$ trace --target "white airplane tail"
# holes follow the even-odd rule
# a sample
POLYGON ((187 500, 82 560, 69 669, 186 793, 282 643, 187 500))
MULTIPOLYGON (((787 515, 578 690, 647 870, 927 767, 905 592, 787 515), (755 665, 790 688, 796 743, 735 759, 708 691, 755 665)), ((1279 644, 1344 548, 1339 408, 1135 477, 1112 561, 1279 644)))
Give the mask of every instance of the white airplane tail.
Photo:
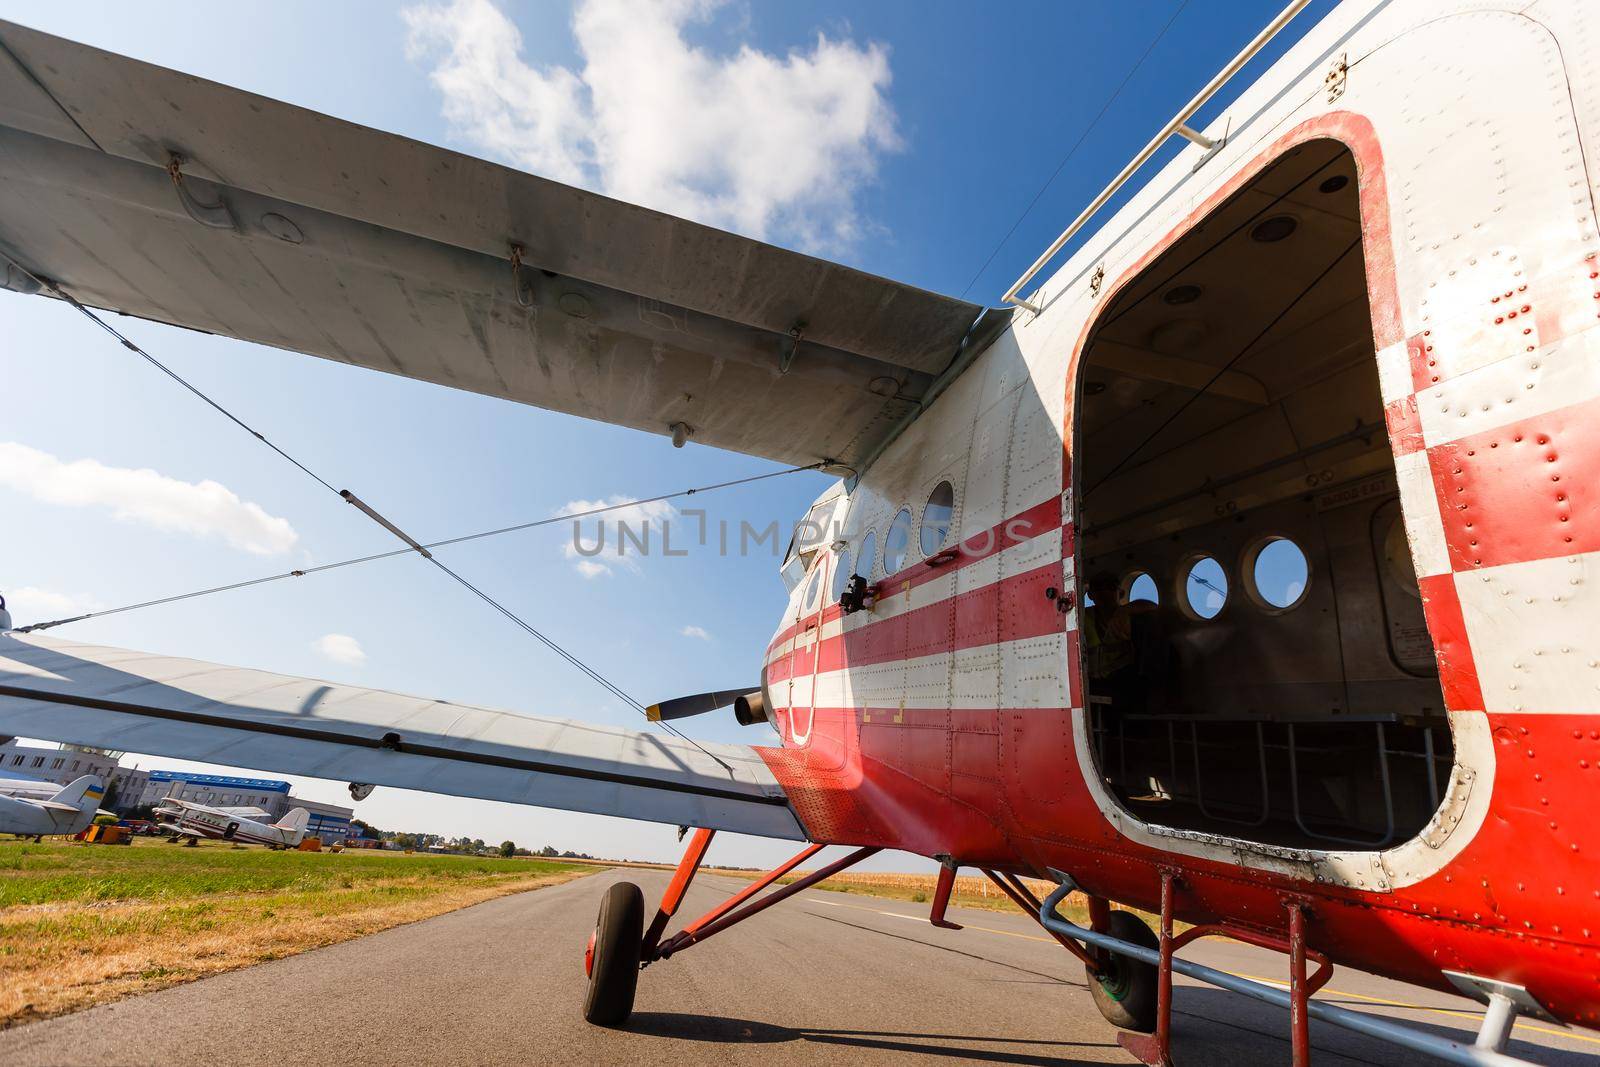
POLYGON ((310 814, 306 808, 298 807, 288 812, 278 823, 274 824, 275 828, 293 833, 303 833, 309 825, 310 814))
POLYGON ((104 785, 102 779, 97 776, 81 776, 49 798, 49 803, 69 807, 78 811, 92 813, 96 810, 104 796, 104 785))

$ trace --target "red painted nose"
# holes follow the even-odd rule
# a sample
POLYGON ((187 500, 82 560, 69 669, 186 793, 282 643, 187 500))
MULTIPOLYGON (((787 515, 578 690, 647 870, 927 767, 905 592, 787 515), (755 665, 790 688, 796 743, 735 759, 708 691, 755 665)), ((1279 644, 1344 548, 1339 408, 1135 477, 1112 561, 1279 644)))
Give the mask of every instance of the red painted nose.
POLYGON ((584 967, 586 976, 591 977, 593 968, 595 943, 598 930, 592 931, 588 940, 584 956, 584 967))

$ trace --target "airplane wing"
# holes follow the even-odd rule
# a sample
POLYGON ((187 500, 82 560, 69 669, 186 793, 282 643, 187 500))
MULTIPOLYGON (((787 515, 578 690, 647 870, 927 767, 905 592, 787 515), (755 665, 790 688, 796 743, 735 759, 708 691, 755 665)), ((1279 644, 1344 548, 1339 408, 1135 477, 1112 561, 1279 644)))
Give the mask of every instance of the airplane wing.
POLYGON ((754 748, 706 743, 704 751, 675 737, 555 719, 538 718, 374 690, 30 635, 0 634, 0 733, 289 773, 798 840, 806 837, 781 787, 754 748))
POLYGON ((232 818, 240 818, 264 824, 269 826, 272 818, 270 813, 258 807, 221 807, 216 810, 232 818))
MULTIPOLYGON (((0 21, 0 252, 91 305, 662 434, 683 422, 694 441, 797 465, 828 460, 857 466, 889 437, 963 348, 980 348, 1010 316, 493 164, 0 21), (523 270, 513 273, 511 245, 520 245, 523 270)), ((8 287, 27 290, 32 280, 14 271, 8 287)))
POLYGON ((54 795, 60 788, 58 784, 36 779, 14 779, 0 779, 0 796, 8 796, 19 799, 47 798, 54 795))

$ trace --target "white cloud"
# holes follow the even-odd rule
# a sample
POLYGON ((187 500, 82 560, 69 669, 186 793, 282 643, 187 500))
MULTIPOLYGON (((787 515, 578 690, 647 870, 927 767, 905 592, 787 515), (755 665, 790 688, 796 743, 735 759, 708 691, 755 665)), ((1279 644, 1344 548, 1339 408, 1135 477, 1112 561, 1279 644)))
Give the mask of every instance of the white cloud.
POLYGON ((583 578, 590 579, 611 574, 612 570, 608 565, 579 557, 577 553, 568 545, 568 558, 575 558, 574 568, 583 578))
POLYGON ((86 594, 65 593, 32 586, 24 586, 0 590, 15 624, 24 625, 84 614, 102 609, 105 605, 97 599, 86 594))
POLYGON ((327 659, 340 664, 359 667, 365 664, 367 656, 363 648, 355 638, 344 634, 330 633, 322 636, 312 643, 313 650, 327 659))
POLYGON ((683 636, 708 641, 712 639, 710 633, 702 627, 691 624, 681 627, 680 634, 683 636))
POLYGON ((109 509, 115 519, 193 535, 221 537, 234 547, 262 556, 287 552, 299 538, 288 520, 270 515, 257 504, 241 500, 231 489, 209 479, 194 484, 165 476, 153 470, 111 467, 91 459, 64 461, 48 453, 15 443, 0 442, 0 484, 48 503, 72 507, 99 507, 109 509))
POLYGON ((723 0, 579 0, 572 23, 582 69, 532 66, 521 57, 522 39, 514 24, 489 0, 418 3, 404 10, 410 59, 431 62, 431 80, 444 97, 444 114, 459 135, 482 152, 550 178, 760 238, 781 237, 815 250, 851 244, 863 229, 855 202, 860 188, 874 178, 879 156, 900 146, 887 91, 891 80, 887 51, 880 45, 830 39, 819 32, 812 47, 791 49, 782 56, 744 45, 723 55, 690 43, 688 31, 711 20, 723 0))
MULTIPOLYGON (((592 579, 613 574, 618 567, 637 574, 641 555, 663 552, 665 531, 678 517, 678 511, 667 501, 654 501, 626 507, 615 507, 627 503, 630 498, 621 495, 595 500, 574 499, 557 510, 557 516, 579 515, 607 507, 617 508, 589 518, 576 519, 562 547, 563 555, 583 578, 592 579)), ((688 533, 674 534, 673 553, 681 552, 695 531, 692 525, 688 533)))

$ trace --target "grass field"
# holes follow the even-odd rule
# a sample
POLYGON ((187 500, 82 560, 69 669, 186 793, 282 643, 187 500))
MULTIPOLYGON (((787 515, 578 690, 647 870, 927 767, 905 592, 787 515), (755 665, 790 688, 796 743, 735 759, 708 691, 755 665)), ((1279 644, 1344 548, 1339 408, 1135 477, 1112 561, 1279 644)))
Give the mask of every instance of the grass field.
MULTIPOLYGON (((139 839, 130 847, 59 843, 0 842, 0 1029, 361 936, 515 892, 533 889, 604 869, 604 863, 400 854, 362 851, 335 853, 272 852, 209 841, 187 849, 157 839, 139 839)), ((819 884, 821 889, 922 903, 932 900, 935 875, 847 871, 819 884)), ((981 875, 957 877, 953 905, 1011 911, 1016 907, 981 875)), ((1075 894, 1061 909, 1070 919, 1086 921, 1086 905, 1075 894)), ((707 873, 750 878, 757 872, 707 868, 707 873)), ((1049 884, 1028 879, 1029 889, 1042 898, 1049 884)))
MULTIPOLYGON (((817 884, 817 889, 920 903, 931 903, 937 878, 936 874, 879 872, 843 872, 817 884)), ((957 875, 951 897, 950 906, 1003 911, 1020 911, 1015 904, 983 876, 957 875)), ((1090 921, 1087 900, 1082 893, 1072 893, 1062 903, 1058 911, 1063 917, 1081 925, 1090 921)), ((1054 888, 1052 884, 1038 879, 1024 878, 1023 882, 1036 897, 1042 900, 1054 888)), ((756 872, 718 869, 714 873, 734 877, 753 878, 758 876, 756 872)), ((1129 908, 1154 927, 1158 922, 1158 917, 1148 912, 1129 908)), ((788 884, 804 876, 806 872, 797 871, 780 879, 779 884, 788 884)), ((1188 923, 1175 923, 1176 930, 1188 929, 1188 923)))
POLYGON ((210 842, 186 849, 151 838, 127 847, 61 843, 0 842, 0 1028, 338 942, 498 897, 592 873, 596 867, 551 861, 351 852, 338 853, 271 852, 210 842))

